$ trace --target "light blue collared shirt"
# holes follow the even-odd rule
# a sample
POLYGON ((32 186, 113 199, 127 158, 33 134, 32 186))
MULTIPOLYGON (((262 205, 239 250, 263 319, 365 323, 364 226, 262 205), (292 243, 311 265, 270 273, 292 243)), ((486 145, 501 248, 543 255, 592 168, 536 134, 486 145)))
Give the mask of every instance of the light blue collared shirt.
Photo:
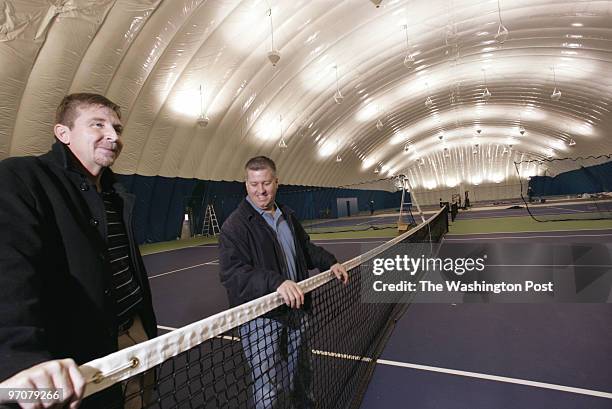
POLYGON ((287 276, 289 279, 297 282, 298 278, 296 265, 295 261, 296 257, 296 253, 294 240, 292 232, 284 216, 279 207, 275 205, 276 209, 274 215, 273 215, 258 207, 254 204, 247 195, 246 199, 253 207, 264 219, 267 223, 274 231, 283 251, 288 269, 287 276))

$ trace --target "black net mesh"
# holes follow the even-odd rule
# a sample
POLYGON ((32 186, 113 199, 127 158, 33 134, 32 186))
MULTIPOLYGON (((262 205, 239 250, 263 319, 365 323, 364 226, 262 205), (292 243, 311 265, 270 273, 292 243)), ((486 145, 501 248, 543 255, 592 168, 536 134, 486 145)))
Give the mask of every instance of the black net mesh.
POLYGON ((515 167, 521 183, 521 195, 529 215, 538 222, 556 221, 612 219, 612 155, 595 156, 574 158, 529 160, 515 162, 515 167))
MULTIPOLYGON (((360 260, 351 260, 355 266, 349 269, 349 283, 345 285, 337 280, 327 281, 308 292, 305 309, 294 310, 281 306, 186 350, 141 374, 133 376, 91 396, 84 401, 85 408, 305 408, 358 408, 377 359, 395 322, 406 306, 404 295, 398 295, 394 303, 362 303, 361 294, 363 286, 372 286, 373 274, 361 274, 371 270, 370 261, 374 256, 392 258, 406 253, 409 243, 437 243, 448 230, 447 208, 444 208, 426 224, 421 226, 381 252, 379 248, 362 255, 360 260)), ((230 310, 212 318, 214 322, 223 323, 234 318, 230 310)), ((153 350, 164 350, 155 344, 156 339, 148 342, 153 350)))

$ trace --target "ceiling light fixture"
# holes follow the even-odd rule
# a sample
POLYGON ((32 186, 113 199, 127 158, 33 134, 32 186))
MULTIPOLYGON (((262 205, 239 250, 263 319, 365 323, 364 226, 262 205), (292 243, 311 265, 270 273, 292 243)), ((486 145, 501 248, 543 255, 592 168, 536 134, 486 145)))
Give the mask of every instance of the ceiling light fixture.
POLYGON ((568 142, 568 146, 572 147, 576 145, 576 141, 574 139, 570 138, 568 142))
POLYGON ((562 95, 561 91, 557 88, 556 77, 555 68, 553 65, 551 68, 553 72, 554 88, 554 89, 550 97, 553 101, 558 101, 560 100, 562 95))
POLYGON ((282 120, 282 115, 279 115, 280 136, 280 140, 278 144, 278 146, 281 150, 285 150, 288 147, 283 135, 282 120))
POLYGON ((450 158, 451 157, 449 149, 446 146, 443 151, 444 153, 444 155, 442 155, 446 158, 450 158))
POLYGON ((491 94, 487 87, 486 73, 486 69, 483 68, 482 71, 483 71, 483 75, 485 88, 482 95, 483 100, 486 102, 490 99, 491 95, 491 94))
POLYGON ((336 139, 336 148, 337 154, 336 159, 336 163, 338 163, 342 162, 342 158, 340 154, 340 147, 338 139, 338 136, 336 139))
POLYGON ((408 33, 408 26, 407 24, 402 26, 402 27, 405 31, 406 43, 406 52, 403 63, 406 68, 412 69, 415 61, 414 57, 410 51, 410 47, 408 33))
POLYGON ((336 104, 341 104, 344 98, 339 88, 338 75, 338 66, 336 65, 333 67, 335 68, 336 84, 336 92, 334 93, 334 97, 333 97, 336 104))
POLYGON ((382 2, 382 0, 369 0, 376 6, 374 7, 379 8, 382 2))
POLYGON ((384 127, 384 125, 381 119, 379 118, 378 118, 375 125, 378 130, 381 131, 384 127))
MULTIPOLYGON (((430 95, 428 95, 425 101, 425 105, 427 108, 431 108, 433 105, 433 101, 430 95)), ((430 93, 428 84, 426 81, 425 85, 427 90, 427 94, 429 94, 430 93)))
POLYGON ((404 152, 407 153, 410 151, 411 147, 409 144, 405 144, 404 148, 403 149, 404 152))
POLYGON ((271 51, 267 52, 267 56, 273 67, 276 67, 277 64, 280 59, 280 52, 276 49, 274 47, 273 23, 272 18, 272 12, 271 8, 269 8, 267 13, 270 18, 271 36, 271 51))
POLYGON ((520 126, 519 129, 519 133, 521 136, 525 135, 526 131, 524 127, 522 126, 520 126))
POLYGON ((507 40, 509 32, 508 30, 503 24, 501 16, 501 11, 500 0, 498 0, 498 10, 499 24, 497 33, 494 38, 500 44, 502 44, 507 40))
POLYGON ((200 102, 201 108, 199 117, 197 119, 197 124, 201 127, 203 128, 207 126, 209 122, 209 118, 208 117, 204 112, 203 93, 202 89, 202 85, 201 84, 199 88, 200 98, 200 102))

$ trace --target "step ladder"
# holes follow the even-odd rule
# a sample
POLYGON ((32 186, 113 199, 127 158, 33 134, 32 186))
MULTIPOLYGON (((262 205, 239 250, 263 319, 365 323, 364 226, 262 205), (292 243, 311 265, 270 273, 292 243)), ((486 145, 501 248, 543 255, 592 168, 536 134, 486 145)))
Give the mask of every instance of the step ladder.
POLYGON ((417 224, 412 213, 412 205, 415 204, 424 224, 425 219, 418 203, 409 183, 408 178, 404 175, 399 175, 400 187, 402 192, 401 197, 400 208, 398 220, 398 230, 400 233, 405 232, 411 228, 416 226, 417 224), (410 193, 411 202, 405 202, 405 193, 410 193))
POLYGON ((212 204, 208 204, 206 208, 204 221, 202 230, 201 235, 206 237, 217 236, 220 232, 219 224, 218 223, 214 208, 212 204))

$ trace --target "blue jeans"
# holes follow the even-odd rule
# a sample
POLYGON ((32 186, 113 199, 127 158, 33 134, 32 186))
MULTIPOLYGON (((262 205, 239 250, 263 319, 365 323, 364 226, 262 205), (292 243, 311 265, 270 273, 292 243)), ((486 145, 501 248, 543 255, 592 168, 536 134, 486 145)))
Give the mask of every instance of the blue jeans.
POLYGON ((256 409, 265 409, 292 408, 309 409, 315 406, 312 391, 312 375, 311 352, 309 348, 306 335, 308 327, 307 315, 302 311, 298 310, 289 312, 292 321, 291 325, 270 318, 257 318, 245 324, 240 327, 241 340, 247 361, 252 372, 253 382, 253 393, 256 409))

